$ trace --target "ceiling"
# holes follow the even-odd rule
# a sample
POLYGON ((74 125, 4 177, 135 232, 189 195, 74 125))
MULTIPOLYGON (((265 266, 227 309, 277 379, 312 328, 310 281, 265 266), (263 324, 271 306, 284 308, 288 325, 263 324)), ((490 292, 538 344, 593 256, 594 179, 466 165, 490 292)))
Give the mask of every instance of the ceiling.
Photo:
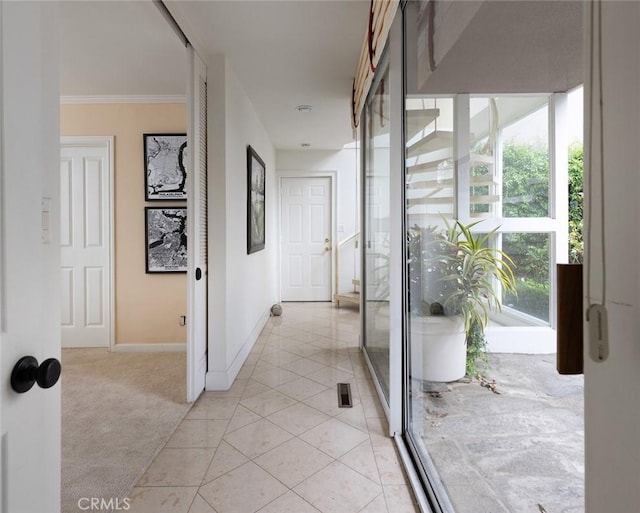
MULTIPOLYGON (((337 149, 352 141, 350 114, 352 83, 366 27, 369 5, 369 0, 164 0, 167 6, 200 53, 207 55, 222 54, 227 57, 277 149, 299 149, 303 143, 311 144, 311 149, 337 149), (312 105, 312 112, 300 113, 295 106, 312 105)), ((485 1, 419 91, 423 93, 512 93, 564 91, 582 83, 582 1, 485 1)), ((79 96, 142 95, 186 95, 186 51, 180 40, 151 0, 117 1, 87 1, 61 2, 61 94, 79 96)))
POLYGON ((490 94, 511 93, 537 93, 567 91, 583 83, 583 39, 584 3, 579 1, 545 1, 533 0, 503 1, 484 1, 467 27, 456 39, 453 45, 421 88, 422 93, 486 93, 490 94))
MULTIPOLYGON (((165 1, 167 6, 201 53, 226 55, 277 149, 295 149, 307 142, 314 149, 337 149, 352 141, 350 110, 352 83, 366 27, 369 2, 362 0, 297 0, 287 1, 255 0, 209 1, 165 1), (300 113, 295 107, 302 104, 313 106, 312 112, 300 113)), ((61 96, 152 95, 184 95, 186 91, 186 62, 185 49, 156 6, 148 1, 64 2, 61 8, 61 96)))
POLYGON ((157 96, 186 94, 186 75, 187 71, 186 50, 155 5, 149 1, 73 1, 60 3, 60 94, 64 96, 157 96))

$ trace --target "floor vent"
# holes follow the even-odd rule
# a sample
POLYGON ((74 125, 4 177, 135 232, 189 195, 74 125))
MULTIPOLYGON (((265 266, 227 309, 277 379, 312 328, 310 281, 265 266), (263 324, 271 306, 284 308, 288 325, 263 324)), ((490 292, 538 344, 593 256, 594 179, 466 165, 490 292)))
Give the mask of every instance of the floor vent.
POLYGON ((353 407, 350 385, 349 383, 337 383, 338 400, 338 404, 340 408, 349 408, 353 407))

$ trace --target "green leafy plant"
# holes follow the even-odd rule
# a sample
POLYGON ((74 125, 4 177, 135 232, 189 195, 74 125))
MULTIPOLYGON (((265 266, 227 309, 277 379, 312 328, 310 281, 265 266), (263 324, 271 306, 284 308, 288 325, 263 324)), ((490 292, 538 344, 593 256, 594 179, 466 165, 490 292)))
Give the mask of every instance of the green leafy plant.
POLYGON ((583 182, 584 178, 583 171, 583 149, 581 145, 574 144, 569 149, 569 231, 570 263, 582 263, 583 259, 584 244, 583 237, 583 193, 584 186, 583 182))
POLYGON ((473 322, 469 330, 466 334, 466 343, 467 347, 466 356, 466 375, 470 377, 481 375, 483 370, 487 368, 489 364, 489 360, 487 352, 487 342, 484 334, 484 330, 477 322, 473 322), (483 366, 481 371, 478 367, 478 361, 483 366))
POLYGON ((409 270, 410 286, 413 294, 412 307, 413 313, 437 315, 462 315, 467 339, 467 374, 473 376, 476 372, 476 362, 479 356, 486 354, 486 343, 484 331, 488 323, 490 310, 501 310, 501 298, 503 293, 517 294, 512 259, 504 252, 490 246, 489 242, 496 229, 483 234, 472 231, 479 222, 465 225, 459 221, 451 223, 444 219, 446 228, 429 227, 424 229, 415 226, 409 230, 409 270), (415 300, 417 293, 421 299, 418 306, 415 300))

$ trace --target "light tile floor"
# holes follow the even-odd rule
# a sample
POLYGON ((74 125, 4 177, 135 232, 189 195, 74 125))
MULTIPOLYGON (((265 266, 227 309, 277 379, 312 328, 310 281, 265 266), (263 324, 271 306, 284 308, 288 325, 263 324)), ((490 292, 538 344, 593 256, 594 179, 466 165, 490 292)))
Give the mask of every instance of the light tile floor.
POLYGON ((225 392, 204 392, 131 492, 131 513, 357 513, 392 513, 417 512, 393 443, 387 435, 387 424, 368 370, 358 346, 359 313, 350 307, 336 309, 329 303, 285 303, 282 316, 270 318, 230 390, 225 392), (355 406, 349 409, 337 408, 337 382, 350 382, 355 406))

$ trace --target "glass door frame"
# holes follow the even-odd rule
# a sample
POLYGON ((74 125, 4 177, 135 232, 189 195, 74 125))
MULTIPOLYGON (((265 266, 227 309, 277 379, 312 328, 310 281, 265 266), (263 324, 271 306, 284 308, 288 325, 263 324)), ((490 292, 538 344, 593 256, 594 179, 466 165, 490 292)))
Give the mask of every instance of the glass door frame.
MULTIPOLYGON (((360 255, 361 283, 361 348, 371 374, 389 425, 388 435, 392 437, 402 434, 403 388, 404 301, 403 297, 404 277, 404 179, 403 111, 404 105, 404 61, 403 10, 399 8, 392 24, 386 47, 377 69, 383 71, 388 62, 389 78, 390 143, 389 162, 390 181, 389 198, 389 233, 390 237, 389 272, 389 402, 383 392, 373 366, 366 350, 366 259, 365 236, 367 228, 366 212, 367 194, 367 183, 366 170, 368 165, 366 131, 367 117, 367 106, 371 98, 371 93, 365 104, 361 117, 359 133, 360 139, 361 162, 360 175, 361 193, 360 212, 360 229, 362 236, 362 250, 360 255)), ((375 76, 370 92, 375 92, 376 80, 375 76)))

